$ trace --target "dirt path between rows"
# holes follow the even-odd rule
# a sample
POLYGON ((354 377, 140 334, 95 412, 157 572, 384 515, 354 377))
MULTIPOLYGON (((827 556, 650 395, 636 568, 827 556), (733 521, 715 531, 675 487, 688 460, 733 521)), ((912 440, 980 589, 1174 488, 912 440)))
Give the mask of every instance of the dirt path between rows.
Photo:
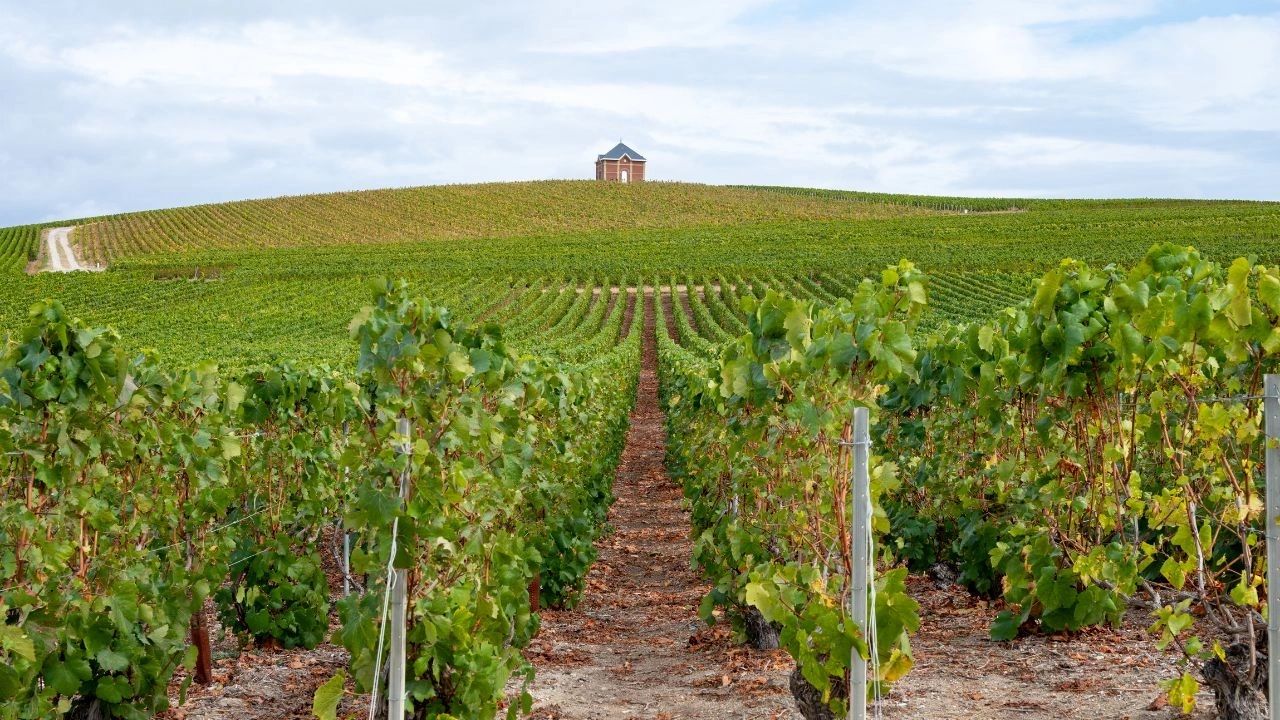
POLYGON ((690 565, 689 519, 681 507, 681 492, 667 475, 663 464, 666 444, 665 420, 658 402, 654 296, 648 292, 636 300, 643 303, 644 339, 643 363, 628 437, 613 489, 617 499, 608 516, 613 531, 599 541, 600 556, 588 575, 586 596, 576 610, 544 611, 542 631, 527 651, 538 672, 532 688, 536 718, 575 720, 634 717, 702 720, 738 718, 798 718, 785 685, 791 662, 783 651, 757 652, 732 644, 725 627, 708 628, 698 617, 697 608, 708 587, 690 565))
POLYGON ((637 308, 637 303, 643 301, 643 299, 638 299, 636 293, 628 291, 625 301, 627 303, 623 310, 623 320, 620 329, 619 336, 619 340, 627 338, 629 335, 635 311, 637 308))
POLYGON ((673 341, 678 341, 678 333, 676 328, 672 300, 669 292, 663 292, 660 295, 665 323, 665 330, 669 338, 673 341))

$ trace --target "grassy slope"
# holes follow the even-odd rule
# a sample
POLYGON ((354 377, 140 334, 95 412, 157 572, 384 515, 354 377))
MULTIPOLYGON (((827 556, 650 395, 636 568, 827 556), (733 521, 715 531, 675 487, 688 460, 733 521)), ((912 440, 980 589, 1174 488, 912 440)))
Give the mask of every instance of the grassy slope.
MULTIPOLYGON (((723 274, 748 277, 765 272, 792 276, 819 273, 852 280, 906 256, 941 277, 935 295, 945 318, 983 316, 1005 298, 1017 296, 1028 277, 1071 255, 1100 264, 1132 261, 1158 240, 1196 245, 1221 260, 1242 254, 1280 263, 1280 204, 1188 201, 1042 201, 915 197, 800 189, 730 188, 664 183, 624 185, 586 181, 500 184, 376 191, 245 202, 119 216, 88 225, 78 239, 114 261, 108 273, 27 277, 14 272, 0 282, 0 325, 13 330, 33 300, 54 295, 91 322, 115 325, 135 347, 154 346, 182 362, 207 357, 238 364, 276 357, 344 362, 348 355, 344 326, 366 296, 365 279, 376 276, 405 276, 464 315, 477 315, 506 293, 510 279, 545 278, 552 284, 590 279, 604 283, 723 274), (195 266, 219 266, 221 279, 209 283, 158 279, 188 273, 195 266), (491 275, 495 279, 463 288, 460 277, 491 275)), ((503 316, 518 319, 522 310, 518 301, 503 316)), ((0 238, 34 234, 2 230, 0 238)), ((537 324, 516 323, 535 335, 537 324)))

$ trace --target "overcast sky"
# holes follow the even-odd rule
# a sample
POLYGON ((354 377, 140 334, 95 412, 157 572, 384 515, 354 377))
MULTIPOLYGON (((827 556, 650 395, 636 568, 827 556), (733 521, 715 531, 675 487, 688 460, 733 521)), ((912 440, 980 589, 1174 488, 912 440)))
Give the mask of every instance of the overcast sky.
POLYGON ((593 158, 621 139, 649 158, 651 179, 799 185, 918 193, 1035 196, 1166 196, 1280 199, 1280 2, 1095 2, 1090 0, 821 2, 687 0, 472 2, 299 0, 270 3, 224 0, 73 2, 65 0, 0 0, 0 225, 211 201, 346 189, 497 180, 593 177, 593 158))

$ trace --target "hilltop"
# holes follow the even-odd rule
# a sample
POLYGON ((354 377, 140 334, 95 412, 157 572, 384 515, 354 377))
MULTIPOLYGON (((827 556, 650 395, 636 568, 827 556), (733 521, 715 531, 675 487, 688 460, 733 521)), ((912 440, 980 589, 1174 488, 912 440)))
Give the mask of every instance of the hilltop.
MULTIPOLYGON (((567 287, 596 292, 645 286, 774 288, 827 303, 864 278, 905 257, 930 274, 931 322, 985 318, 1023 297, 1033 277, 1070 256, 1096 265, 1132 263, 1157 241, 1196 246, 1215 260, 1247 255, 1266 262, 1280 262, 1280 203, 1183 200, 1052 200, 934 197, 798 188, 713 186, 677 183, 618 184, 589 181, 548 181, 376 190, 232 202, 0 229, 0 262, 11 270, 0 274, 0 326, 12 331, 21 325, 33 301, 52 296, 89 322, 118 328, 131 348, 153 347, 179 363, 208 359, 236 366, 279 358, 347 364, 351 357, 345 326, 367 298, 368 279, 401 276, 464 318, 498 319, 512 338, 534 349, 545 339, 562 335, 567 323, 542 323, 537 314, 561 306, 536 299, 567 287), (69 239, 84 266, 108 265, 106 273, 21 273, 46 264, 40 250, 42 232, 54 227, 74 227, 69 239)), ((711 341, 739 331, 732 289, 707 300, 722 322, 704 317, 699 329, 711 341)), ((698 292, 687 306, 691 321, 703 310, 698 292)), ((569 319, 588 317, 586 307, 569 319)))
POLYGON ((854 220, 928 214, 935 211, 884 200, 845 201, 838 197, 789 196, 763 189, 665 182, 627 184, 572 180, 430 186, 291 196, 126 213, 0 230, 0 238, 22 237, 1 247, 6 255, 26 253, 33 260, 40 252, 37 240, 41 229, 61 225, 76 226, 74 241, 82 261, 102 266, 131 255, 194 250, 253 250, 266 248, 323 247, 533 236, 594 231, 718 227, 785 221, 854 220))

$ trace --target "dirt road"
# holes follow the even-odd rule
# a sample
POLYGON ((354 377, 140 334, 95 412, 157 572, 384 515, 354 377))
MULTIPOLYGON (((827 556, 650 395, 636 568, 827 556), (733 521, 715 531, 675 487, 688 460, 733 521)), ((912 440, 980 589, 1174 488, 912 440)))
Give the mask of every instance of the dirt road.
POLYGON ((95 270, 101 269, 86 267, 79 262, 70 243, 70 234, 75 227, 60 227, 50 229, 46 235, 46 247, 48 259, 48 265, 46 269, 53 272, 65 272, 95 270))

